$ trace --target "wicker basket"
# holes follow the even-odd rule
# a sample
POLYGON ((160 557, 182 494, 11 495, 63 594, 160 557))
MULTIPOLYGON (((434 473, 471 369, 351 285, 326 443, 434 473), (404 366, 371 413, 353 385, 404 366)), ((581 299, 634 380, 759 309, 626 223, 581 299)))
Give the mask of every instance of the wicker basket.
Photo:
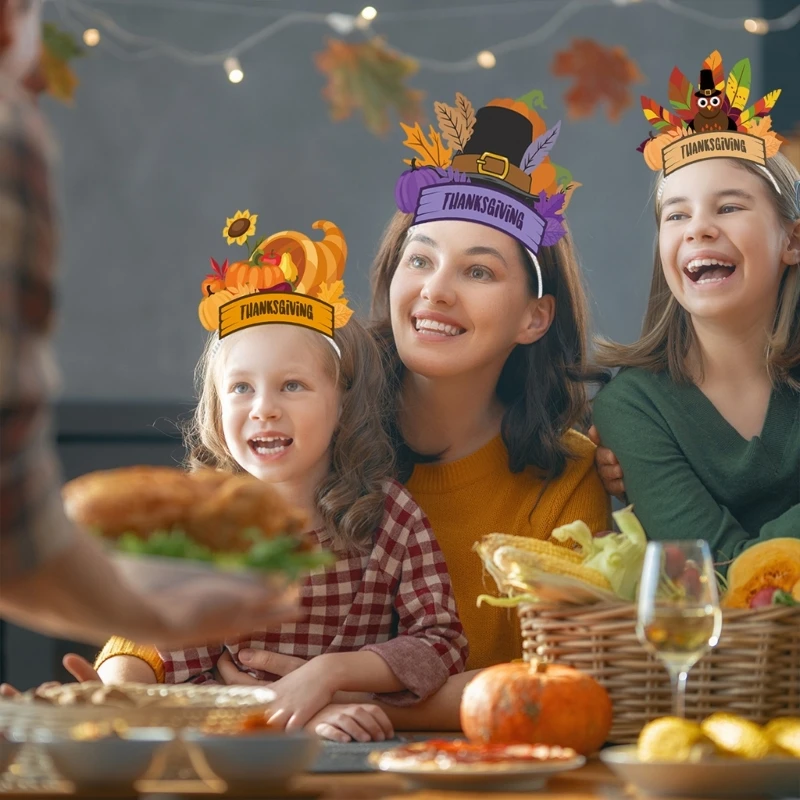
MULTIPOLYGON (((629 603, 604 603, 588 607, 546 606, 527 604, 519 606, 525 660, 537 658, 569 665, 591 675, 608 690, 613 704, 614 718, 609 742, 634 743, 643 726, 653 718, 671 714, 671 688, 665 667, 645 651, 635 633, 636 607, 629 603)), ((800 714, 800 607, 772 607, 756 610, 724 610, 721 636, 718 645, 698 662, 689 673, 686 694, 686 716, 691 719, 700 719, 715 711, 730 711, 761 724, 774 717, 800 714)))

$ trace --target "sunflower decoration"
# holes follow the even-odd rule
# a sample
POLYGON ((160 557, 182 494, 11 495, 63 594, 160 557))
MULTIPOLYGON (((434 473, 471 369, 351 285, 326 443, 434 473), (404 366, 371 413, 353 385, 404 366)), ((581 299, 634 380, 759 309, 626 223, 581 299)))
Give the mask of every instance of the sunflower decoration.
POLYGON ((237 211, 235 215, 231 218, 226 218, 226 224, 223 230, 223 235, 226 239, 228 244, 234 244, 243 245, 251 236, 255 235, 256 230, 257 214, 251 214, 248 209, 243 211, 237 211))

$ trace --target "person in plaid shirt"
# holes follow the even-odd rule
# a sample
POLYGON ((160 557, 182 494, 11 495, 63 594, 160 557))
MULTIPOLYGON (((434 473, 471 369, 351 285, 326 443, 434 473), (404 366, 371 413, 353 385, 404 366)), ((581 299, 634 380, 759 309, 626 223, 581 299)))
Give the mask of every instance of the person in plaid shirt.
POLYGON ((178 650, 157 649, 115 637, 106 644, 95 665, 101 679, 108 683, 134 679, 172 683, 217 681, 217 666, 224 658, 258 681, 270 681, 277 695, 270 724, 298 729, 315 717, 317 733, 337 740, 382 740, 394 732, 388 717, 377 705, 362 702, 331 705, 339 692, 369 692, 387 704, 410 706, 435 693, 451 676, 462 671, 469 653, 445 562, 425 515, 402 485, 392 479, 395 457, 382 418, 386 388, 378 345, 355 319, 336 329, 335 348, 321 334, 294 324, 256 324, 221 340, 212 334, 196 374, 202 376, 194 429, 190 434, 191 466, 248 472, 271 484, 311 519, 310 541, 337 554, 334 565, 313 570, 302 583, 301 606, 308 613, 303 621, 275 627, 206 647, 178 650), (248 668, 239 656, 243 650, 273 651, 301 659, 306 663, 286 677, 248 668))
POLYGON ((256 619, 263 622, 269 606, 275 623, 297 618, 297 607, 271 592, 247 584, 203 597, 177 588, 160 597, 144 596, 120 581, 107 558, 88 534, 75 528, 65 516, 60 495, 61 480, 50 430, 50 402, 57 380, 50 342, 54 302, 54 219, 49 187, 53 144, 31 93, 41 75, 37 70, 41 25, 40 0, 0 0, 0 616, 54 635, 101 642, 114 631, 173 645, 251 629, 256 619))

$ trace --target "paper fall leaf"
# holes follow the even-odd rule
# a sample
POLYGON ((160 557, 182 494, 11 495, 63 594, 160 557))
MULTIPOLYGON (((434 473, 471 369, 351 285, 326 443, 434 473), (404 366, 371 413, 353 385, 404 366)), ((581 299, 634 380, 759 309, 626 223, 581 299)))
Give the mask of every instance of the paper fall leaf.
POLYGON ((346 325, 353 313, 353 310, 348 307, 345 300, 345 302, 338 302, 334 304, 334 328, 340 328, 346 325))
POLYGON ((71 105, 74 100, 74 94, 79 82, 77 77, 69 65, 70 60, 84 55, 83 49, 79 47, 72 35, 61 30, 53 23, 45 22, 42 27, 42 47, 39 66, 44 83, 44 88, 56 99, 71 105))
POLYGON ((322 95, 329 101, 332 119, 339 121, 349 118, 356 109, 361 111, 366 128, 377 135, 386 133, 390 127, 390 110, 394 109, 401 119, 410 121, 422 117, 420 102, 425 93, 408 87, 405 82, 418 68, 417 62, 388 48, 382 39, 376 37, 366 42, 349 43, 335 39, 328 39, 326 50, 315 55, 317 68, 329 78, 322 95))
POLYGON ((624 48, 619 46, 608 48, 591 39, 574 39, 569 50, 557 51, 551 67, 553 74, 560 77, 570 76, 575 78, 574 84, 564 95, 569 117, 574 119, 585 118, 593 115, 597 106, 605 102, 608 119, 613 122, 618 121, 622 114, 631 104, 631 95, 629 88, 631 84, 641 82, 643 78, 636 63, 628 57, 624 48))
POLYGON ((343 298, 344 288, 344 284, 342 280, 338 280, 330 283, 321 283, 314 294, 314 296, 322 301, 333 305, 339 302, 348 302, 343 298))
POLYGON ((474 113, 472 117, 472 125, 469 124, 470 120, 462 113, 461 109, 438 101, 434 106, 442 137, 447 145, 456 150, 463 151, 472 133, 474 122, 474 113))
MULTIPOLYGON (((412 127, 401 122, 400 124, 407 137, 403 144, 419 154, 416 163, 416 167, 429 166, 444 168, 448 166, 452 157, 452 150, 444 146, 438 133, 431 124, 429 128, 429 136, 427 137, 417 122, 412 127)), ((410 164, 410 159, 405 159, 405 163, 410 164)))

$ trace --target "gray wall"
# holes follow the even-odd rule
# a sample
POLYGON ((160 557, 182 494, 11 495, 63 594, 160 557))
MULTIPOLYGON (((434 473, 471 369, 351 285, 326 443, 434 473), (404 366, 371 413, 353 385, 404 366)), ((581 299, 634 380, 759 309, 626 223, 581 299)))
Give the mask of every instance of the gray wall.
MULTIPOLYGON (((381 229, 394 210, 393 187, 406 155, 399 126, 384 139, 375 138, 356 120, 333 124, 320 94, 324 82, 311 61, 330 31, 319 26, 297 26, 243 56, 245 82, 231 86, 220 67, 190 68, 162 58, 126 63, 99 48, 76 66, 81 79, 74 110, 44 101, 64 150, 59 189, 63 208, 62 297, 58 347, 67 400, 186 400, 192 396, 191 375, 204 335, 197 318, 200 283, 211 255, 220 260, 233 252, 220 236, 225 217, 242 207, 259 213, 259 233, 294 228, 307 231, 315 218, 330 218, 344 229, 351 249, 346 283, 358 309, 367 311, 368 269, 381 229)), ((599 117, 564 125, 554 158, 569 167, 582 184, 568 213, 587 273, 597 330, 627 341, 637 336, 649 282, 654 225, 648 203, 652 174, 634 148, 649 131, 637 102, 641 92, 665 102, 668 75, 677 63, 694 82, 702 58, 718 46, 729 64, 746 55, 753 61, 754 91, 762 89, 761 38, 742 31, 717 31, 646 3, 621 8, 610 5, 582 10, 544 44, 498 58, 497 68, 455 75, 421 71, 412 84, 427 91, 426 110, 460 90, 478 107, 495 96, 519 96, 535 87, 544 90, 549 124, 564 116, 562 96, 570 81, 553 77, 548 69, 555 53, 576 37, 592 37, 607 45, 623 44, 649 81, 634 88, 634 103, 617 126, 599 117)), ((376 28, 393 44, 415 54, 452 60, 542 25, 560 4, 554 0, 531 9, 453 21, 380 19, 376 28)), ((224 48, 243 38, 262 18, 156 9, 142 1, 139 5, 98 4, 129 28, 202 51, 224 48)), ((683 3, 723 17, 759 15, 757 0, 694 0, 683 3)), ((392 11, 467 5, 463 0, 392 0, 392 11)), ((280 3, 309 10, 333 10, 332 2, 280 3)), ((359 10, 359 2, 335 3, 339 10, 359 10)))

